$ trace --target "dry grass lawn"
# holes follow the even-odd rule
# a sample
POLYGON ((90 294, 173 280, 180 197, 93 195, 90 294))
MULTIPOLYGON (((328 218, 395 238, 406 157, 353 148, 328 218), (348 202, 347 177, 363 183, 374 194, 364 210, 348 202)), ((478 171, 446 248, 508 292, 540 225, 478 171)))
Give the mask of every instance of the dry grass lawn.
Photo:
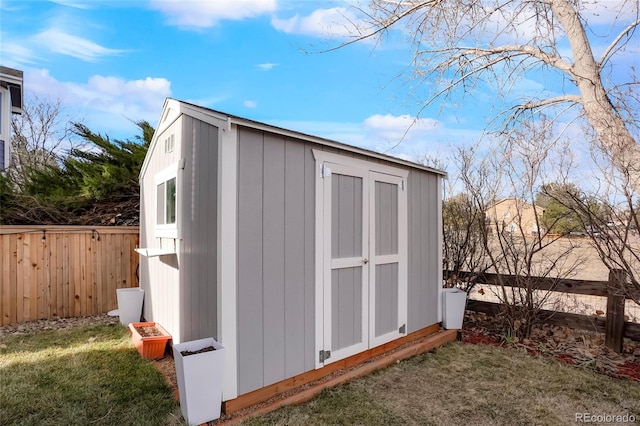
POLYGON ((250 425, 351 425, 355 424, 368 425, 558 425, 575 424, 576 413, 589 413, 593 415, 630 415, 640 422, 640 383, 616 379, 564 364, 549 358, 537 357, 512 349, 455 342, 432 352, 411 359, 343 386, 326 391, 313 401, 301 406, 284 408, 270 414, 245 421, 250 425))

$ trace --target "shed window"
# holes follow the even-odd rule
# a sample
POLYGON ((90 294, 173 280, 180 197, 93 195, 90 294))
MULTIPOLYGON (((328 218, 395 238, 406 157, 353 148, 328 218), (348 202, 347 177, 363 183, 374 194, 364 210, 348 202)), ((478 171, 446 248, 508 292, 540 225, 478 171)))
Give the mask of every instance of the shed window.
POLYGON ((157 197, 158 201, 157 206, 158 209, 157 214, 157 224, 161 225, 170 224, 175 224, 176 220, 176 178, 174 177, 157 185, 157 197))
POLYGON ((156 237, 171 238, 178 238, 177 220, 178 212, 178 166, 172 166, 155 175, 156 195, 156 218, 155 223, 156 237))

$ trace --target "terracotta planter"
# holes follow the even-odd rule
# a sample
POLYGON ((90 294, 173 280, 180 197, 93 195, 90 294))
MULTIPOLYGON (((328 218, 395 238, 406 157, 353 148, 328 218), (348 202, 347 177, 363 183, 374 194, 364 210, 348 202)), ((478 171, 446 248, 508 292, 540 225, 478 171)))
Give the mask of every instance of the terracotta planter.
POLYGON ((171 335, 158 324, 154 322, 135 322, 128 324, 132 334, 132 341, 137 350, 143 358, 153 359, 162 358, 164 355, 167 342, 171 339, 171 335))

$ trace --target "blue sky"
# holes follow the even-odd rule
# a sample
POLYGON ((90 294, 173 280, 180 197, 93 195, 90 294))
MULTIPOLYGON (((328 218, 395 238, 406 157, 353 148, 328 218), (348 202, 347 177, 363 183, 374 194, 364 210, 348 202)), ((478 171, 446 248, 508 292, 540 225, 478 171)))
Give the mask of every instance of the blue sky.
MULTIPOLYGON (((407 78, 409 51, 399 37, 393 37, 383 44, 359 43, 335 51, 319 53, 339 42, 333 37, 343 35, 345 17, 354 19, 348 1, 290 0, 251 0, 206 2, 66 0, 50 1, 0 1, 0 64, 24 70, 27 95, 60 100, 68 113, 94 130, 120 139, 135 136, 138 130, 129 120, 145 119, 156 125, 165 97, 172 97, 240 116, 384 152, 397 144, 421 106, 413 95, 420 93, 407 78)), ((482 92, 465 97, 464 102, 426 109, 402 143, 389 153, 411 159, 420 154, 439 156, 449 151, 451 146, 475 142, 493 113, 490 105, 496 94, 485 87, 482 92)), ((514 93, 562 89, 551 79, 541 81, 531 74, 518 83, 514 93)), ((606 28, 608 18, 600 13, 599 18, 606 28)))

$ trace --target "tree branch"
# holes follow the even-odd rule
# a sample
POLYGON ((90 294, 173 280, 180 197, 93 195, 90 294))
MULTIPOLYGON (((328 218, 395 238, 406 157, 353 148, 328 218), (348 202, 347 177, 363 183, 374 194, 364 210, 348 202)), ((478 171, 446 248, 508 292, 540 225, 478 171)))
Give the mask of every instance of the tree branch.
POLYGON ((607 48, 604 52, 601 57, 597 62, 597 67, 601 68, 603 64, 607 61, 622 38, 626 36, 630 32, 636 28, 640 23, 640 19, 638 19, 632 23, 623 30, 612 42, 607 48))

